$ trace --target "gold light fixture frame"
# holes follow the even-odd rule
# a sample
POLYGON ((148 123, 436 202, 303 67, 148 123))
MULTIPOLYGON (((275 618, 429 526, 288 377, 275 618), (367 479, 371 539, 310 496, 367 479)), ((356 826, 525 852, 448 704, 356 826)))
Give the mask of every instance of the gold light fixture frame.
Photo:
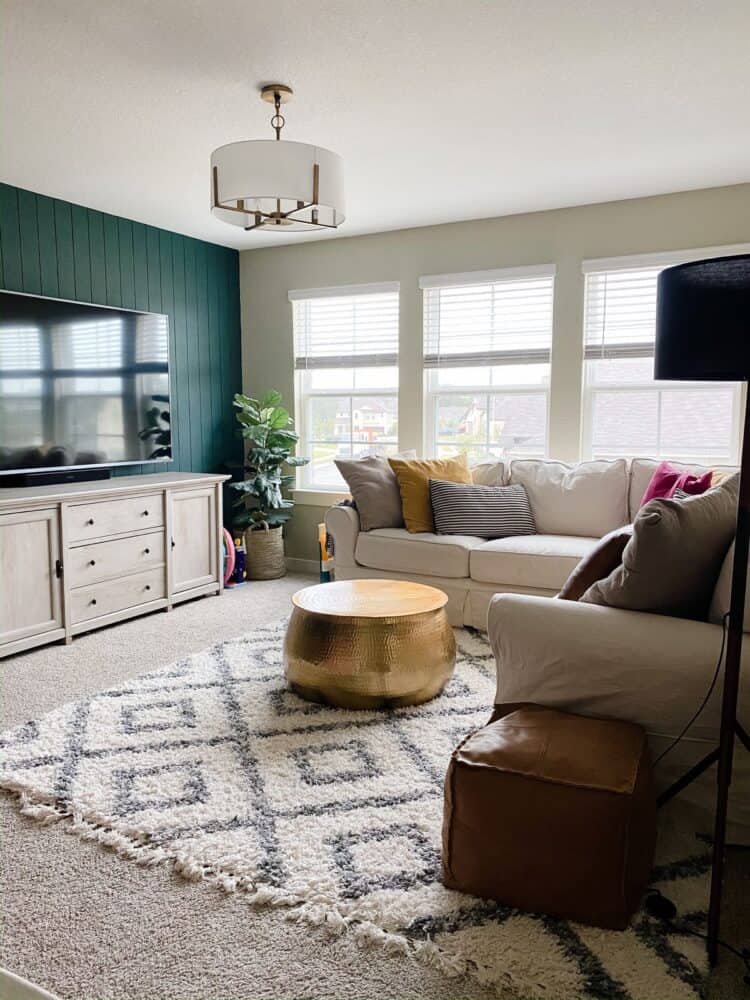
MULTIPOLYGON (((212 207, 253 217, 254 222, 243 229, 247 232, 271 226, 282 226, 293 221, 298 221, 311 229, 322 228, 335 230, 339 226, 321 222, 318 214, 320 168, 318 163, 313 163, 312 198, 311 202, 297 201, 296 207, 285 212, 281 211, 281 199, 277 199, 277 209, 271 213, 247 208, 244 199, 239 199, 231 203, 219 201, 219 192, 218 167, 214 165, 212 169, 212 207), (310 221, 296 219, 296 214, 307 209, 312 209, 310 221)), ((287 85, 274 83, 265 85, 260 90, 260 96, 263 101, 274 104, 275 112, 271 119, 271 125, 276 133, 276 140, 281 141, 281 130, 286 122, 280 111, 281 105, 290 102, 293 98, 293 89, 287 85)))

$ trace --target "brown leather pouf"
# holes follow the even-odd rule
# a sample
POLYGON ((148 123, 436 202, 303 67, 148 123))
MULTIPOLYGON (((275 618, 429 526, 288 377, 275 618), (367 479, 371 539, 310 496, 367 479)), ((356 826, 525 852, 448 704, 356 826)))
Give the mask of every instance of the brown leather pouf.
POLYGON ((655 802, 649 752, 643 728, 629 723, 589 718, 531 704, 498 707, 489 724, 466 738, 453 752, 446 779, 443 830, 443 882, 449 887, 527 911, 538 912, 608 928, 623 929, 638 906, 649 879, 656 835, 655 802))

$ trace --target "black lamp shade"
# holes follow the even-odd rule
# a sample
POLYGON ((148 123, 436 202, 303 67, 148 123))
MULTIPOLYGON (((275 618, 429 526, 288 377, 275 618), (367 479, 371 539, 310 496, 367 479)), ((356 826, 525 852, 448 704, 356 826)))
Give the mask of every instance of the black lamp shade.
POLYGON ((654 377, 658 380, 697 380, 740 381, 750 379, 750 254, 692 262, 665 269, 658 278, 654 377))

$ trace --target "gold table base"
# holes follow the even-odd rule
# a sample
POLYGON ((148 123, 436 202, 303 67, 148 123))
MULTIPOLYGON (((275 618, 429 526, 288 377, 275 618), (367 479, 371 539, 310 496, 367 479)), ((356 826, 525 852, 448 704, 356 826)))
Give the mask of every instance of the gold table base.
POLYGON ((398 581, 362 580, 320 585, 297 593, 284 644, 284 661, 286 676, 291 689, 306 700, 351 709, 369 709, 419 704, 437 696, 451 676, 455 665, 455 639, 444 608, 447 597, 433 588, 422 587, 423 594, 415 590, 419 585, 398 581), (382 614, 399 606, 405 609, 402 613, 382 614))

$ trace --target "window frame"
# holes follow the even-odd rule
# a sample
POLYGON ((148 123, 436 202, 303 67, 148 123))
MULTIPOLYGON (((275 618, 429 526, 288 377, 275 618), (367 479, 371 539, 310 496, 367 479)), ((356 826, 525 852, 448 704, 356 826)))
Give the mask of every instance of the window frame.
MULTIPOLYGON (((703 381, 652 380, 646 383, 634 381, 611 382, 604 385, 595 383, 590 377, 591 367, 598 359, 587 355, 587 330, 589 287, 589 278, 598 274, 656 268, 662 269, 695 260, 750 252, 750 244, 736 244, 727 246, 702 248, 586 260, 581 263, 584 277, 582 332, 583 355, 582 360, 581 437, 580 455, 582 461, 640 457, 630 453, 625 455, 617 450, 594 452, 594 411, 596 396, 602 393, 651 393, 657 397, 657 448, 646 457, 662 460, 671 458, 686 464, 707 465, 721 464, 738 465, 741 430, 741 417, 744 392, 742 383, 703 381), (729 454, 711 453, 698 455, 675 452, 664 453, 659 443, 663 393, 668 392, 703 392, 707 394, 718 389, 726 390, 732 388, 732 424, 729 445, 729 454)), ((650 354, 631 355, 635 357, 653 358, 653 348, 650 354)))
MULTIPOLYGON (((436 457, 439 449, 450 443, 440 441, 437 426, 439 397, 467 396, 485 396, 487 409, 487 431, 484 443, 466 444, 467 448, 482 448, 488 461, 506 461, 516 458, 547 458, 549 454, 551 381, 552 377, 552 348, 554 333, 554 305, 556 264, 541 264, 450 274, 433 275, 420 277, 419 286, 422 293, 422 322, 423 416, 422 441, 425 456, 436 457), (542 278, 550 278, 551 288, 549 349, 546 360, 517 360, 516 366, 526 364, 545 364, 547 368, 546 383, 519 383, 501 386, 485 385, 466 385, 458 387, 441 387, 438 383, 440 371, 469 367, 464 363, 451 366, 448 354, 445 363, 426 365, 428 328, 428 312, 425 295, 429 290, 463 286, 494 284, 542 278), (493 396, 532 395, 544 395, 545 407, 544 449, 541 455, 536 451, 519 451, 495 457, 490 454, 490 415, 493 396)), ((513 367, 513 362, 508 360, 508 367, 513 367)), ((502 367, 498 364, 491 367, 502 367)))
MULTIPOLYGON (((304 454, 318 444, 345 444, 343 440, 338 442, 308 438, 307 429, 312 425, 311 406, 314 399, 336 398, 349 400, 351 415, 354 401, 359 398, 382 398, 394 400, 398 417, 400 370, 398 348, 387 364, 373 364, 370 356, 363 356, 361 363, 346 367, 334 364, 327 368, 323 363, 308 367, 299 367, 295 348, 294 395, 295 427, 299 437, 300 452, 304 454), (396 369, 396 385, 392 388, 367 387, 353 388, 308 389, 305 376, 315 371, 338 371, 343 375, 356 372, 357 368, 376 369, 396 369)), ((290 303, 315 299, 364 296, 374 294, 392 294, 396 296, 397 327, 400 321, 400 282, 394 281, 288 291, 290 303)), ((343 480, 340 488, 315 481, 312 477, 313 461, 296 470, 296 484, 292 491, 308 501, 326 504, 349 495, 343 480)), ((353 422, 350 418, 348 446, 351 452, 357 443, 354 439, 353 422)), ((293 320, 292 335, 294 341, 295 333, 293 320)), ((395 450, 399 447, 397 439, 395 450)))

